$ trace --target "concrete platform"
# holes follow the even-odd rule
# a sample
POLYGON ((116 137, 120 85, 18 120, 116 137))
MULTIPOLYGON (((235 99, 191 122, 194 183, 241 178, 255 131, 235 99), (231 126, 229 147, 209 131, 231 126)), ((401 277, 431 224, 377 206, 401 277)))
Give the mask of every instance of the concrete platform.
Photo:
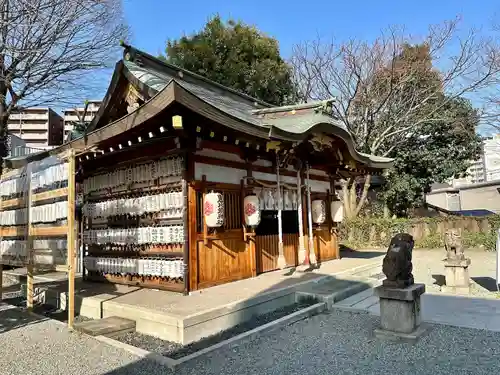
POLYGON ((74 325, 74 330, 93 336, 102 336, 113 337, 113 336, 135 331, 136 324, 135 321, 114 316, 106 318, 97 320, 93 320, 76 323, 74 325))

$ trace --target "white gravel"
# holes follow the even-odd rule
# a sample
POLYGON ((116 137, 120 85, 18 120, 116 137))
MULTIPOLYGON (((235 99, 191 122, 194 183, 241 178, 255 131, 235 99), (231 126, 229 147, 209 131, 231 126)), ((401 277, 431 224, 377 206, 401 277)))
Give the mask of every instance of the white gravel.
POLYGON ((319 315, 277 331, 266 334, 258 339, 212 353, 179 368, 174 374, 240 374, 299 374, 303 375, 342 374, 370 374, 425 375, 500 374, 500 333, 435 325, 431 325, 431 330, 414 345, 392 343, 380 341, 373 336, 373 330, 378 324, 379 318, 365 314, 356 314, 347 312, 333 311, 331 313, 319 315))
POLYGON ((259 338, 219 350, 182 365, 173 372, 148 359, 141 359, 125 351, 107 345, 92 338, 68 331, 61 323, 41 319, 15 309, 4 310, 0 309, 0 374, 60 375, 154 375, 159 374, 196 375, 295 374, 307 375, 340 374, 370 374, 425 375, 500 374, 500 333, 436 325, 432 325, 428 334, 419 340, 417 344, 397 344, 380 341, 373 336, 373 330, 378 324, 379 318, 370 315, 336 311, 316 316, 276 331, 264 334, 259 338))
POLYGON ((21 374, 38 375, 63 375, 111 375, 144 374, 152 375, 165 373, 165 368, 160 366, 149 360, 141 360, 137 357, 127 352, 100 342, 90 337, 71 332, 61 323, 50 320, 45 320, 23 312, 18 309, 6 308, 6 305, 0 305, 0 375, 17 375, 21 374))

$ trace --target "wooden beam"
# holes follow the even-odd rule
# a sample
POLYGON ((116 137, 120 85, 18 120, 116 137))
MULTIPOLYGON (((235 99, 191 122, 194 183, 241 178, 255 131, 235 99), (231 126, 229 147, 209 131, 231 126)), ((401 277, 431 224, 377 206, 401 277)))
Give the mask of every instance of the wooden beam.
MULTIPOLYGON (((31 228, 31 232, 32 236, 47 236, 52 237, 65 236, 69 235, 69 222, 68 225, 59 226, 47 227, 33 227, 31 228)), ((74 207, 74 203, 73 201, 73 205, 74 207)), ((68 214, 69 216, 69 211, 68 214)))
POLYGON ((66 187, 67 188, 62 188, 48 191, 32 195, 32 202, 36 202, 51 199, 67 196, 68 194, 68 188, 66 187))
POLYGON ((6 172, 1 175, 0 179, 3 180, 7 178, 9 178, 18 174, 21 175, 24 169, 24 167, 20 167, 20 168, 9 170, 11 171, 6 172))
MULTIPOLYGON (((233 161, 222 159, 206 156, 198 155, 194 155, 195 162, 199 163, 219 166, 223 166, 236 169, 247 170, 247 163, 240 161, 233 161)), ((275 168, 276 161, 273 161, 273 166, 269 167, 255 165, 251 165, 252 171, 271 174, 275 176, 276 170, 276 166, 275 168)), ((329 182, 329 178, 327 176, 323 176, 311 174, 311 180, 329 182)), ((296 172, 288 170, 283 170, 279 173, 284 176, 296 177, 296 172)))
POLYGON ((26 227, 27 226, 23 225, 22 226, 4 227, 0 228, 0 233, 1 237, 18 237, 25 236, 26 234, 26 227))
POLYGON ((68 273, 68 324, 69 328, 73 327, 75 312, 75 278, 76 246, 75 205, 76 195, 75 188, 76 190, 75 181, 75 152, 72 148, 68 160, 68 206, 67 229, 67 251, 68 273))
POLYGON ((19 197, 21 198, 16 198, 0 202, 0 209, 4 210, 5 209, 17 206, 21 206, 25 205, 26 202, 25 197, 19 197))

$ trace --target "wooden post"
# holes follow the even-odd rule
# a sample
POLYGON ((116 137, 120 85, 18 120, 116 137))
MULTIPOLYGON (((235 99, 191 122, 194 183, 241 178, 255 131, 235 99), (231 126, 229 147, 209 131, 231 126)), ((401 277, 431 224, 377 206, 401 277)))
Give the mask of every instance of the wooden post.
POLYGON ((75 312, 75 286, 76 248, 75 250, 76 243, 75 228, 76 230, 75 221, 75 202, 76 198, 75 193, 75 153, 74 149, 71 149, 68 159, 68 206, 67 229, 67 252, 68 274, 68 288, 67 297, 68 319, 68 327, 71 328, 73 327, 75 312))
MULTIPOLYGON (((241 212, 241 218, 243 234, 243 239, 245 243, 245 249, 248 254, 252 277, 254 277, 257 275, 256 262, 255 236, 253 228, 248 230, 246 225, 245 218, 245 209, 244 202, 246 195, 248 186, 243 178, 240 183, 241 189, 240 187, 241 212)), ((251 177, 251 170, 249 175, 247 168, 247 177, 250 177, 251 177)))
POLYGON ((198 252, 197 229, 197 193, 193 185, 193 180, 188 185, 188 219, 189 225, 188 229, 189 237, 189 290, 193 291, 198 289, 198 265, 197 256, 198 252))
POLYGON ((306 179, 307 201, 307 208, 308 226, 309 248, 309 262, 312 264, 316 264, 316 257, 314 249, 313 225, 312 220, 312 207, 311 198, 310 177, 310 173, 309 166, 310 165, 306 164, 306 179))
POLYGON ((277 212, 278 220, 278 251, 279 253, 278 258, 277 265, 279 269, 284 269, 286 266, 286 260, 284 256, 283 240, 282 225, 282 211, 280 177, 279 171, 280 167, 279 155, 276 150, 276 167, 277 189, 277 198, 278 214, 277 212))
POLYGON ((202 175, 202 183, 201 187, 202 191, 202 200, 201 204, 202 220, 203 239, 205 247, 208 243, 208 228, 206 223, 204 211, 204 207, 206 192, 206 175, 202 175))
POLYGON ((3 264, 0 263, 0 303, 3 299, 3 264))
POLYGON ((304 230, 303 219, 302 190, 301 167, 299 167, 297 171, 297 208, 298 220, 299 238, 298 261, 298 265, 306 265, 306 259, 307 255, 305 245, 304 230))
POLYGON ((331 175, 330 180, 330 186, 331 194, 329 206, 330 206, 330 218, 331 228, 330 232, 331 240, 331 245, 334 249, 335 255, 335 259, 340 259, 340 255, 338 243, 338 224, 334 222, 333 221, 331 210, 331 205, 333 201, 338 199, 338 197, 335 186, 335 179, 331 175))
POLYGON ((184 295, 189 295, 189 242, 189 204, 188 187, 187 176, 188 175, 184 174, 184 178, 182 184, 182 191, 184 206, 183 218, 184 234, 184 239, 183 243, 184 247, 183 252, 183 258, 184 272, 183 276, 184 282, 184 295))
POLYGON ((26 171, 27 198, 26 201, 27 216, 26 231, 26 249, 28 258, 27 267, 27 308, 31 310, 34 306, 34 269, 33 238, 33 230, 31 222, 32 193, 31 187, 32 165, 28 164, 26 171))

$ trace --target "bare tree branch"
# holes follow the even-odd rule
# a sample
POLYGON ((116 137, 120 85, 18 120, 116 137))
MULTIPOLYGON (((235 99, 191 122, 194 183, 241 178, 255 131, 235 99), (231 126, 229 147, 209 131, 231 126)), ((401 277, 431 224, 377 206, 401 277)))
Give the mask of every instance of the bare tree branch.
MULTIPOLYGON (((338 44, 334 40, 325 42, 319 39, 297 45, 290 60, 295 73, 295 78, 303 100, 321 100, 334 97, 333 115, 344 124, 354 137, 358 149, 367 153, 389 156, 396 146, 404 144, 411 136, 420 136, 425 124, 445 120, 449 112, 442 109, 459 96, 476 96, 494 89, 488 97, 489 103, 500 107, 500 65, 498 39, 481 34, 476 30, 472 30, 464 36, 459 28, 460 22, 458 18, 438 25, 431 25, 423 38, 412 38, 401 28, 391 27, 373 42, 353 40, 338 44), (412 56, 406 56, 408 62, 401 58, 407 50, 419 45, 427 57, 417 63, 412 62, 412 56), (421 76, 436 77, 429 80, 440 84, 417 84, 421 76)), ((482 111, 484 120, 488 114, 491 120, 500 120, 500 109, 497 113, 482 111)), ((362 207, 350 201, 349 205, 354 213, 362 207)), ((414 53, 419 54, 419 49, 415 48, 414 53)))
MULTIPOLYGON (((0 143, 5 138, 7 120, 13 109, 19 106, 30 106, 50 103, 54 105, 79 97, 78 102, 90 87, 89 82, 93 81, 89 75, 113 66, 119 54, 119 40, 128 36, 128 30, 123 20, 120 0, 0 0, 0 143)), ((4 149, 0 156, 5 156, 4 149)))

